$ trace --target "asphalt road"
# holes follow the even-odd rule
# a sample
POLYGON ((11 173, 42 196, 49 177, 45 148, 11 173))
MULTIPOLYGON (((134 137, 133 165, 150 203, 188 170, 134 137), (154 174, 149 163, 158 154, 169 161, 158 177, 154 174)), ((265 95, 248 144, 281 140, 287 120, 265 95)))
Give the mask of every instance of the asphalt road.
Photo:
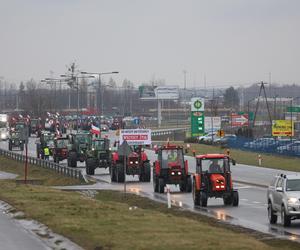
MULTIPOLYGON (((276 237, 283 237, 300 242, 300 220, 292 221, 292 226, 289 228, 284 228, 280 223, 280 218, 278 224, 272 226, 268 223, 266 197, 266 190, 265 186, 269 184, 273 176, 283 171, 278 170, 249 166, 240 164, 231 167, 233 175, 234 185, 239 191, 240 203, 238 207, 224 206, 223 200, 212 198, 208 200, 208 207, 204 208, 194 207, 191 193, 180 193, 177 187, 171 187, 171 195, 172 203, 178 206, 181 206, 192 211, 212 216, 220 220, 274 235, 276 237)), ((127 190, 162 202, 166 202, 166 194, 154 194, 152 183, 139 183, 137 177, 126 176, 127 184, 127 190)), ((110 189, 123 190, 124 184, 110 183, 110 178, 108 174, 108 170, 102 169, 97 169, 93 177, 100 181, 91 186, 87 186, 69 187, 73 189, 110 189)), ((31 138, 29 145, 29 155, 35 156, 35 138, 31 138)), ((189 172, 195 172, 195 159, 192 157, 186 157, 189 163, 189 172)), ((146 150, 151 163, 155 160, 156 156, 152 150, 146 150)), ((112 142, 116 139, 114 132, 110 131, 108 135, 112 142)), ((84 163, 79 163, 78 166, 85 173, 84 163)), ((0 142, 0 148, 7 148, 7 143, 0 142)), ((66 164, 65 160, 60 164, 66 164)), ((283 172, 288 174, 288 171, 283 172)))
POLYGON ((0 217, 0 250, 15 250, 26 249, 35 250, 50 249, 36 237, 32 234, 28 232, 20 225, 14 220, 12 219, 8 216, 2 213, 2 211, 1 210, 0 217))

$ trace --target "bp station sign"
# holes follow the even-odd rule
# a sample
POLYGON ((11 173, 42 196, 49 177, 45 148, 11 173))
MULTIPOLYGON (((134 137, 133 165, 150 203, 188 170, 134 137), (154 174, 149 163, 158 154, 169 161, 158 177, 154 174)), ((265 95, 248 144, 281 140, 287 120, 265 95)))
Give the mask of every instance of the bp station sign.
POLYGON ((191 101, 191 136, 194 137, 204 134, 204 99, 202 98, 192 98, 191 101))

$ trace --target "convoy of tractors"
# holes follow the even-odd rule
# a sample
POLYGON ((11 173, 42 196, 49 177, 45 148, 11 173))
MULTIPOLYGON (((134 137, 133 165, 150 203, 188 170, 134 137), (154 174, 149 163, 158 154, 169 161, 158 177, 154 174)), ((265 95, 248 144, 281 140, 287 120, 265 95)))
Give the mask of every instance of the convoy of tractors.
MULTIPOLYGON (((115 150, 111 150, 112 142, 106 137, 104 138, 100 135, 96 135, 87 129, 81 130, 75 130, 63 136, 66 132, 65 128, 61 133, 57 132, 58 127, 55 120, 46 120, 47 126, 42 127, 42 123, 40 119, 33 119, 24 118, 20 119, 12 119, 9 126, 8 149, 11 151, 17 148, 23 152, 26 141, 26 137, 36 135, 36 157, 48 160, 51 155, 55 164, 67 159, 67 166, 73 168, 77 167, 77 162, 84 162, 87 175, 94 175, 97 168, 101 168, 108 169, 111 181, 112 182, 122 183, 126 180, 126 176, 138 176, 139 182, 151 182, 151 172, 152 174, 154 193, 164 193, 166 185, 175 185, 179 187, 180 192, 192 193, 193 202, 195 206, 206 207, 208 202, 208 198, 222 198, 225 205, 239 206, 239 198, 238 191, 233 188, 230 166, 231 161, 235 166, 235 161, 226 154, 207 154, 195 156, 196 162, 196 169, 194 174, 189 171, 188 161, 184 157, 184 147, 167 143, 159 147, 155 146, 155 153, 157 157, 152 166, 145 150, 142 145, 130 146, 130 152, 126 155, 121 155, 118 149, 120 146, 117 140, 114 143, 115 150)), ((120 124, 120 119, 115 119, 111 127, 113 129, 117 129, 117 123, 120 124)))

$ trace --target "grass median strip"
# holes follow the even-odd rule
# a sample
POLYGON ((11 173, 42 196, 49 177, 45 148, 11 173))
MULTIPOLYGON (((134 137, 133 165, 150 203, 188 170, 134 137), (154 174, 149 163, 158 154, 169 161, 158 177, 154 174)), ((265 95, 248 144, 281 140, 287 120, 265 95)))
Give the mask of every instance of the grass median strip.
MULTIPOLYGON (((68 192, 54 189, 48 186, 49 183, 55 183, 56 176, 48 175, 49 180, 42 185, 18 185, 12 180, 0 180, 0 199, 9 203, 19 210, 23 211, 26 217, 42 222, 56 232, 65 236, 80 245, 85 249, 215 249, 219 248, 226 249, 299 249, 299 244, 293 242, 264 240, 260 234, 250 233, 218 222, 207 217, 180 210, 176 208, 169 209, 163 204, 157 203, 149 199, 130 194, 125 197, 122 193, 114 191, 98 191, 92 198, 77 192, 68 192)), ((41 178, 44 174, 45 169, 38 169, 31 173, 32 178, 41 178)), ((15 162, 9 160, 5 165, 13 169, 15 162)), ((0 169, 3 170, 3 161, 0 161, 0 169)))

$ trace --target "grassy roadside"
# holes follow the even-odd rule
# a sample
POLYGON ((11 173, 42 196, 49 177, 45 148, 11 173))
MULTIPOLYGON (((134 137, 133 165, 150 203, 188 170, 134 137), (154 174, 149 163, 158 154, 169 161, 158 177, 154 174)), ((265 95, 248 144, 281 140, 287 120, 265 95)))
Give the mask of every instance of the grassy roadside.
MULTIPOLYGON (((17 185, 14 180, 0 180, 0 200, 4 200, 25 213, 25 217, 37 220, 47 225, 56 232, 69 238, 86 249, 215 249, 219 248, 226 249, 299 249, 300 245, 294 242, 268 240, 261 235, 222 224, 206 217, 177 209, 167 209, 165 205, 134 195, 128 195, 124 197, 121 193, 112 191, 99 191, 93 199, 76 192, 66 192, 54 189, 48 186, 51 182, 58 186, 66 180, 62 179, 58 182, 58 176, 50 174, 46 177, 50 179, 40 186, 34 185, 17 185), (136 206, 139 208, 130 210, 130 206, 136 206)), ((14 173, 19 170, 15 168, 16 162, 0 159, 0 170, 5 170, 14 173)), ((36 179, 46 176, 45 169, 32 169, 31 177, 36 179)))
MULTIPOLYGON (((300 171, 300 158, 283 156, 278 156, 270 154, 259 153, 255 152, 244 151, 235 149, 230 149, 230 154, 238 163, 242 164, 258 166, 258 155, 260 154, 262 158, 262 167, 278 169, 294 171, 300 171)), ((190 143, 191 147, 190 151, 189 151, 188 155, 192 155, 192 150, 196 150, 196 154, 215 153, 225 153, 225 149, 218 146, 213 146, 209 145, 201 144, 190 143)), ((178 142, 177 143, 186 147, 186 143, 178 142)))

